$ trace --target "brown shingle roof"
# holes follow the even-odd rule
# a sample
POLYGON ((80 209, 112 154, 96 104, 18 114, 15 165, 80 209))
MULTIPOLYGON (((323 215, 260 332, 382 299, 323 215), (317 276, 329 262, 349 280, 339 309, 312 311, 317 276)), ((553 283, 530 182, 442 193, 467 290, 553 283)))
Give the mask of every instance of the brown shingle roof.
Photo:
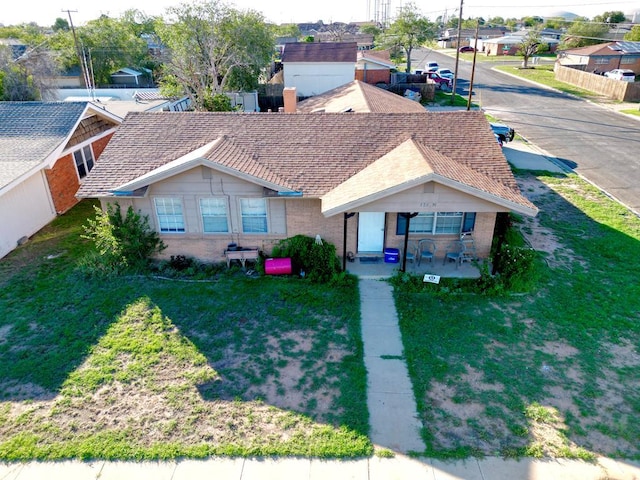
POLYGON ((302 42, 300 43, 291 43, 285 44, 282 56, 282 62, 286 64, 288 62, 351 62, 355 64, 357 60, 357 42, 333 42, 311 43, 302 42))
POLYGON ((298 113, 310 113, 321 110, 328 112, 343 112, 349 108, 354 112, 385 113, 426 113, 425 107, 419 103, 369 84, 356 80, 319 95, 301 101, 298 105, 298 113))
MULTIPOLYGON (((319 198, 392 151, 408 139, 423 148, 432 168, 456 181, 466 182, 477 188, 493 192, 528 209, 533 207, 520 193, 510 168, 483 114, 475 111, 456 111, 450 112, 398 113, 233 114, 225 113, 190 113, 170 112, 129 114, 80 188, 78 197, 108 196, 110 191, 214 141, 222 138, 206 155, 208 159, 239 174, 267 180, 282 187, 302 192, 305 197, 319 198)), ((397 168, 403 169, 402 160, 398 159, 397 168)))

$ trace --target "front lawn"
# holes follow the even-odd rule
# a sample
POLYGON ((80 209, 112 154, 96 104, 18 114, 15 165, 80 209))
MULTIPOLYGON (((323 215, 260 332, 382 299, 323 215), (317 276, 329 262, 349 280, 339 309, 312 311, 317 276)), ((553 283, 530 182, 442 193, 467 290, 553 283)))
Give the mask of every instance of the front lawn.
POLYGON ((0 325, 0 460, 83 458, 128 459, 218 456, 293 455, 316 457, 355 457, 371 455, 373 448, 367 437, 366 381, 357 305, 359 296, 355 281, 339 285, 319 285, 295 278, 246 276, 240 269, 224 270, 205 281, 185 281, 135 276, 100 279, 83 277, 75 268, 76 261, 89 246, 80 237, 80 225, 94 210, 85 202, 41 232, 31 241, 1 261, 0 325))
POLYGON ((440 287, 430 284, 418 288, 398 287, 395 292, 407 360, 423 424, 428 456, 463 457, 470 455, 539 456, 589 458, 599 455, 640 459, 640 284, 637 271, 640 254, 640 219, 575 175, 563 176, 521 174, 517 176, 523 192, 541 209, 537 219, 524 219, 519 227, 543 261, 543 276, 536 289, 525 294, 492 297, 466 292, 464 285, 440 287))

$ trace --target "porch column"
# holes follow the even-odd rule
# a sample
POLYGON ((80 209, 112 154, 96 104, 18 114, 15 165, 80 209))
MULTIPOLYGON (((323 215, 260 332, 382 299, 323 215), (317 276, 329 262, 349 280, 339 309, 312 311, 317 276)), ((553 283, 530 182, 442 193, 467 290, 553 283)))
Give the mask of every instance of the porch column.
POLYGON ((343 237, 343 246, 342 265, 343 271, 346 271, 346 264, 347 244, 347 233, 348 219, 355 215, 355 212, 350 213, 344 212, 343 237))
POLYGON ((406 259, 408 242, 408 238, 410 223, 410 219, 418 215, 418 212, 411 213, 405 212, 401 212, 400 215, 406 219, 405 225, 404 240, 403 257, 400 271, 404 273, 406 270, 406 259))

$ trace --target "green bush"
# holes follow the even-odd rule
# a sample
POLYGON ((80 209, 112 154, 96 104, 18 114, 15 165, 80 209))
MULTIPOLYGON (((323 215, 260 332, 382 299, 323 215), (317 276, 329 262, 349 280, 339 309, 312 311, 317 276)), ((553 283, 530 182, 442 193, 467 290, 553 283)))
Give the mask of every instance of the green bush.
POLYGON ((336 249, 334 245, 326 241, 318 242, 313 238, 302 235, 299 235, 282 240, 273 247, 272 256, 279 258, 291 257, 293 271, 303 276, 313 282, 324 283, 331 281, 335 274, 339 273, 341 269, 339 260, 336 254, 336 249))
POLYGON ((149 260, 154 253, 158 253, 166 248, 159 236, 160 235, 149 227, 148 217, 136 212, 129 206, 125 215, 122 215, 120 204, 108 204, 105 211, 94 205, 96 219, 89 219, 84 227, 85 234, 81 236, 94 242, 96 251, 84 258, 80 263, 81 269, 88 273, 103 275, 115 274, 130 269, 138 269, 147 267, 149 260))

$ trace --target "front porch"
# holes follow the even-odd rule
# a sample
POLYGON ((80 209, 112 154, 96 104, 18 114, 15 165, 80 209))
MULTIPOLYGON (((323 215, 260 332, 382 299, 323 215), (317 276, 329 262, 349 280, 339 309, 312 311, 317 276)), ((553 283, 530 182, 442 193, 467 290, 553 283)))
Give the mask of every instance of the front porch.
MULTIPOLYGON (((480 278, 480 273, 479 269, 473 262, 464 262, 456 267, 457 263, 452 261, 443 262, 443 258, 434 258, 432 262, 423 260, 419 266, 417 261, 407 261, 405 271, 410 274, 422 276, 426 274, 436 275, 446 278, 480 278)), ((386 263, 383 256, 376 257, 369 256, 364 256, 360 257, 356 257, 353 262, 346 262, 346 271, 361 278, 387 278, 392 276, 400 271, 402 264, 402 257, 398 263, 386 263), (376 262, 370 259, 377 258, 376 262), (363 258, 368 260, 361 261, 363 258)), ((483 262, 482 258, 479 263, 483 262)))

